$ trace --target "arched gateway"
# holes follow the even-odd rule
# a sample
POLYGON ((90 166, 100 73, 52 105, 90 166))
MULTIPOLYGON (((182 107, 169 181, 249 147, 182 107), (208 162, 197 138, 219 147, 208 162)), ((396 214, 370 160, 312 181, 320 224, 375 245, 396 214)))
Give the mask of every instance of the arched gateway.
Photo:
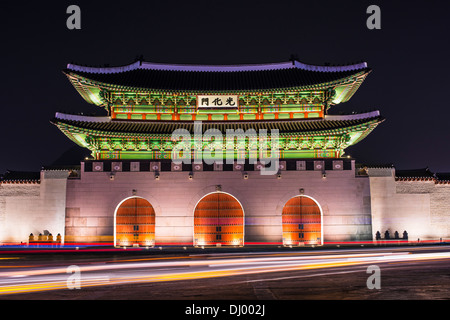
POLYGON ((288 201, 283 208, 282 213, 283 237, 283 245, 323 244, 322 227, 322 211, 318 203, 313 199, 307 196, 295 196, 288 201))
POLYGON ((214 192, 203 197, 197 204, 194 210, 194 246, 223 245, 244 246, 244 212, 242 207, 238 200, 229 194, 222 192, 214 192))
POLYGON ((144 246, 150 246, 154 245, 155 237, 155 211, 151 204, 145 199, 138 197, 131 197, 121 202, 118 206, 115 213, 115 235, 114 244, 118 246, 131 246, 135 245, 144 246))

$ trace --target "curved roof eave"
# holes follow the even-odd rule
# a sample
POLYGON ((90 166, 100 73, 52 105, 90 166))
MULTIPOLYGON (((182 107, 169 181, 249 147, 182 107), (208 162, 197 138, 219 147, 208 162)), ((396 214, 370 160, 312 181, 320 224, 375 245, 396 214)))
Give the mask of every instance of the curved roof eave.
POLYGON ((103 82, 93 79, 68 71, 64 71, 64 72, 74 87, 87 102, 101 106, 107 103, 100 97, 91 97, 92 94, 87 93, 86 87, 97 87, 100 92, 101 89, 122 91, 145 92, 162 92, 184 93, 193 95, 198 94, 231 93, 264 92, 273 92, 291 90, 318 90, 340 86, 350 86, 348 92, 339 103, 344 102, 350 99, 368 74, 370 73, 371 69, 366 69, 354 74, 345 76, 341 78, 332 81, 299 86, 254 89, 244 88, 237 90, 230 89, 226 90, 209 90, 179 89, 162 89, 122 85, 103 82), (353 79, 355 78, 361 78, 360 80, 349 83, 349 79, 353 79), (90 84, 83 83, 81 82, 87 82, 90 84))
POLYGON ((339 66, 327 66, 311 65, 295 60, 289 61, 276 63, 254 64, 220 65, 207 65, 185 64, 172 64, 137 61, 127 65, 115 67, 96 67, 82 66, 74 64, 68 64, 66 69, 73 71, 100 74, 107 74, 118 73, 141 69, 142 70, 178 71, 197 72, 231 72, 254 71, 262 71, 286 69, 290 69, 295 68, 307 71, 322 72, 340 72, 364 69, 368 68, 367 63, 363 62, 359 63, 339 66))
MULTIPOLYGON (((322 119, 300 120, 292 121, 292 119, 278 120, 269 120, 225 121, 206 121, 202 122, 203 129, 211 128, 230 129, 242 129, 246 130, 250 128, 255 129, 268 128, 272 129, 276 128, 281 129, 280 134, 284 133, 295 132, 306 134, 322 134, 329 131, 342 130, 368 125, 370 126, 380 124, 384 119, 377 110, 369 113, 343 116, 331 116, 327 119, 322 119)), ((174 129, 181 128, 187 128, 191 132, 196 121, 145 121, 113 120, 109 117, 84 116, 80 115, 71 115, 60 113, 56 113, 55 117, 51 122, 59 127, 60 125, 74 127, 86 132, 100 131, 111 134, 139 135, 172 133, 174 129)))

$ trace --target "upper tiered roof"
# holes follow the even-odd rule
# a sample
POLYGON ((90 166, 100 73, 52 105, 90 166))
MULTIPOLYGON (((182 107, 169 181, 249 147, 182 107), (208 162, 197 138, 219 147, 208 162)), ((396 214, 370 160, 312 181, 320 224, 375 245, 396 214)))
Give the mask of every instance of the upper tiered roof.
POLYGON ((82 95, 91 103, 100 104, 100 102, 90 98, 82 87, 97 87, 108 90, 151 91, 203 93, 260 91, 264 92, 280 90, 303 89, 307 90, 316 89, 321 90, 329 88, 334 89, 338 86, 348 86, 347 94, 333 103, 338 103, 349 99, 371 70, 365 62, 342 66, 319 66, 305 64, 294 60, 286 62, 262 64, 232 65, 203 65, 167 64, 138 61, 128 65, 117 67, 90 67, 68 64, 64 72, 82 95))
POLYGON ((126 87, 171 90, 178 91, 233 91, 256 90, 269 90, 281 88, 291 88, 315 85, 331 82, 361 73, 370 71, 366 63, 344 66, 313 66, 304 64, 297 61, 290 62, 267 64, 214 66, 210 65, 188 65, 162 64, 143 62, 137 62, 124 67, 102 68, 85 67, 69 64, 65 72, 69 74, 77 74, 95 81, 126 87))

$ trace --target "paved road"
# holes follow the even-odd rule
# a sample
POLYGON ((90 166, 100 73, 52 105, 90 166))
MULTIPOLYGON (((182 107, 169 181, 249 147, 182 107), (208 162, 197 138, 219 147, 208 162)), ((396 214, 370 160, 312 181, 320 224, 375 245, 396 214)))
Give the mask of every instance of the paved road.
POLYGON ((248 252, 243 249, 233 252, 212 251, 204 254, 197 252, 162 254, 155 250, 148 253, 93 252, 29 254, 24 254, 19 251, 0 255, 0 299, 5 300, 27 299, 60 300, 80 299, 87 300, 107 299, 182 300, 277 300, 348 299, 353 300, 450 299, 450 246, 437 246, 352 249, 283 250, 268 252, 248 252), (372 285, 378 284, 379 288, 368 289, 368 277, 372 285), (368 266, 375 266, 380 268, 368 273, 368 266))

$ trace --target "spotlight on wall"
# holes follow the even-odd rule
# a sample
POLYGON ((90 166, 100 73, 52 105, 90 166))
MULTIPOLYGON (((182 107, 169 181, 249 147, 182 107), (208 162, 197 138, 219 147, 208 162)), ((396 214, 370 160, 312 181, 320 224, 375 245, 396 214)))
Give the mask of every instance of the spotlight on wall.
POLYGON ((326 178, 326 174, 324 171, 322 174, 322 179, 325 179, 326 178))
POLYGON ((132 190, 132 195, 136 195, 137 194, 137 190, 135 189, 132 190))
POLYGON ((248 179, 248 177, 249 177, 247 172, 244 172, 243 177, 244 179, 248 179))
POLYGON ((301 188, 300 187, 299 192, 302 196, 304 194, 304 190, 305 189, 301 188))
POLYGON ((282 178, 280 169, 277 173, 277 179, 281 179, 282 178))
POLYGON ((193 178, 193 172, 190 172, 188 178, 190 180, 194 179, 193 178))
POLYGON ((215 187, 216 191, 221 191, 222 190, 222 186, 220 185, 216 185, 216 189, 215 187))
POLYGON ((111 172, 109 177, 110 181, 113 181, 115 178, 115 174, 111 172))
POLYGON ((159 180, 160 179, 160 175, 159 172, 155 172, 154 176, 155 180, 159 180))

